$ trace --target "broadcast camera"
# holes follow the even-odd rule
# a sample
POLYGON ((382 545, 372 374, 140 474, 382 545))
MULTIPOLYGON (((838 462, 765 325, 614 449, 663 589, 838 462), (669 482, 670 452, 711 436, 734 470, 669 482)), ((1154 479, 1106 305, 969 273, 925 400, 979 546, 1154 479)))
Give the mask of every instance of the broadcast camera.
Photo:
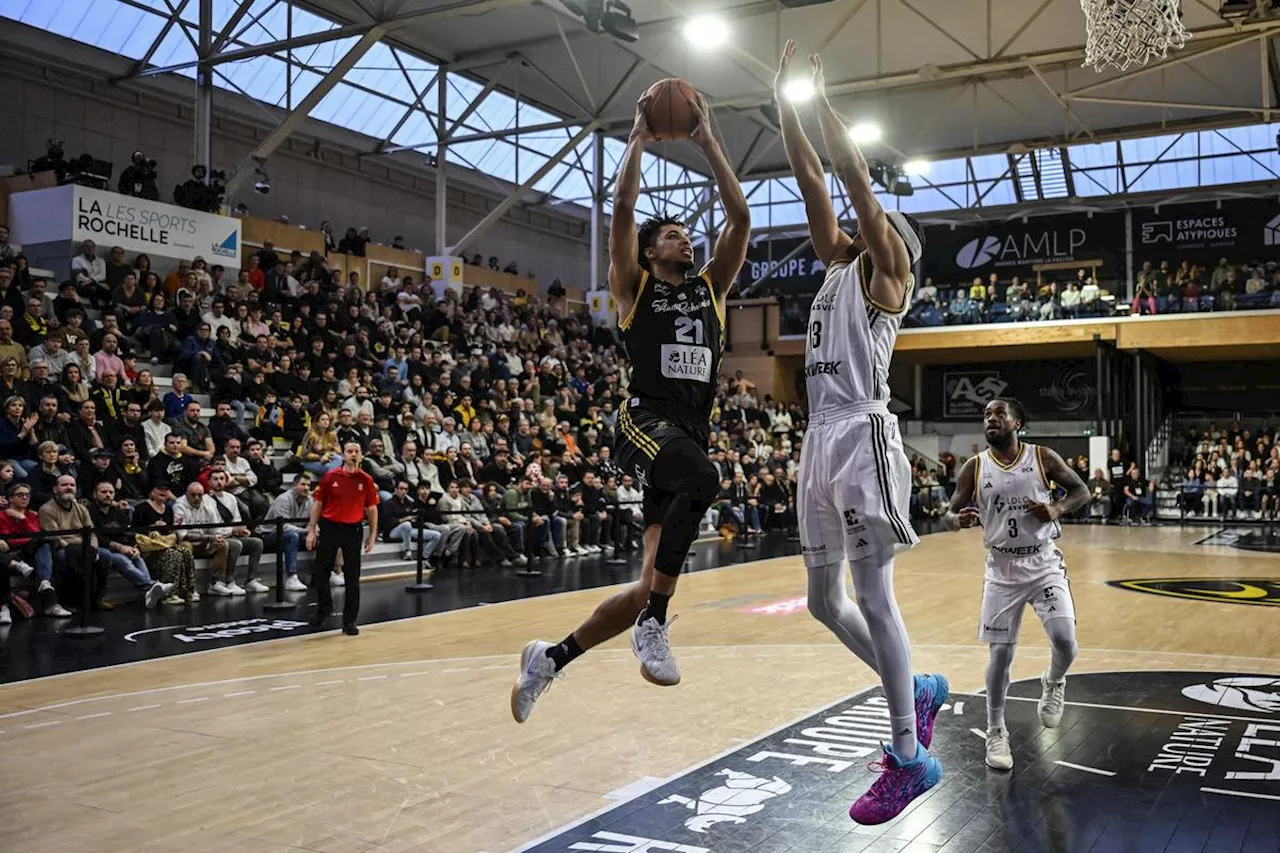
POLYGON ((156 160, 147 158, 141 150, 137 150, 132 153, 130 164, 120 173, 117 190, 122 194, 154 201, 160 200, 157 182, 156 160))

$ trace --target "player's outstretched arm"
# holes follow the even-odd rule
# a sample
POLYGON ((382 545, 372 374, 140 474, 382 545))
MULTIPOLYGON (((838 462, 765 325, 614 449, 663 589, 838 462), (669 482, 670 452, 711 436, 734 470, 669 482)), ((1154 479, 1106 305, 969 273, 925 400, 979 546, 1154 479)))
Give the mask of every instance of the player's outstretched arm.
POLYGON ((1087 504, 1090 498, 1088 487, 1074 470, 1067 466, 1059 454, 1050 448, 1039 445, 1040 463, 1045 476, 1050 483, 1054 483, 1066 490, 1064 498, 1049 505, 1032 503, 1029 513, 1041 521, 1046 522, 1074 513, 1087 504))
POLYGON ((979 520, 978 510, 971 505, 975 496, 975 478, 977 463, 977 456, 968 459, 963 465, 957 478, 956 488, 951 498, 948 510, 943 519, 943 523, 949 530, 953 531, 974 526, 979 520))
POLYGON ((884 305, 898 305, 903 302, 911 269, 911 261, 905 244, 894 230, 874 192, 867 162, 850 136, 847 128, 826 97, 824 73, 820 57, 815 54, 810 56, 817 109, 823 139, 834 172, 844 185, 857 218, 859 232, 866 244, 875 268, 877 281, 871 283, 873 296, 884 305))
POLYGON ((614 202, 609 235, 610 264, 608 273, 609 287, 618 307, 618 317, 625 317, 630 314, 635 298, 641 271, 638 252, 638 242, 635 218, 635 207, 641 187, 641 160, 645 145, 655 138, 648 127, 645 115, 645 98, 638 103, 635 119, 614 187, 614 202))
POLYGON ((846 256, 853 239, 840 228, 826 185, 824 170, 820 159, 803 128, 796 107, 785 95, 784 91, 796 47, 794 40, 788 39, 784 48, 774 83, 775 100, 779 111, 782 138, 787 158, 805 204, 807 220, 815 254, 827 266, 846 256))
POLYGON ((699 119, 690 140, 700 147, 708 161, 726 217, 726 223, 717 240, 712 257, 705 267, 717 291, 717 297, 722 301, 746 259, 751 227, 749 206, 733 169, 714 135, 707 106, 700 95, 697 100, 689 103, 699 119))

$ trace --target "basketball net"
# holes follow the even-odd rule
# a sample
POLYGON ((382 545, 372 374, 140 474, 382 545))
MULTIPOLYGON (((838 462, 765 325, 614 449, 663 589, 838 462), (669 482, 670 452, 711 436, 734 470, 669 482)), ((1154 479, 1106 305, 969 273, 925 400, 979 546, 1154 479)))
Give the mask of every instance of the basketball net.
POLYGON ((1169 50, 1181 48, 1192 35, 1182 26, 1179 0, 1080 0, 1086 18, 1087 38, 1085 65, 1101 72, 1110 67, 1123 71, 1134 65, 1146 65, 1151 59, 1164 59, 1169 50))

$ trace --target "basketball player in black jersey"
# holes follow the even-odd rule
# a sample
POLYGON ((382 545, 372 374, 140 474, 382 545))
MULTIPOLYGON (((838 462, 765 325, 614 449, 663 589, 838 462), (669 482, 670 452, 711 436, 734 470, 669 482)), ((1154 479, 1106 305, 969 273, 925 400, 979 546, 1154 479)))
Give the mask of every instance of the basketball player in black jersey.
POLYGON ((667 639, 667 607, 699 523, 719 491, 719 474, 707 456, 710 421, 723 346, 724 300, 745 259, 750 233, 749 206, 734 173, 712 132, 707 107, 701 99, 691 105, 699 119, 691 140, 703 151, 717 185, 726 218, 712 257, 701 270, 696 270, 691 239, 684 224, 666 217, 648 220, 636 229, 634 208, 641 188, 641 156, 646 145, 656 139, 648 127, 642 98, 616 183, 610 237, 609 287, 619 310, 619 325, 631 363, 630 396, 620 408, 614 461, 644 488, 645 558, 641 579, 602 603, 587 621, 558 645, 536 640, 524 647, 519 677, 511 693, 511 708, 517 723, 526 720, 538 698, 564 666, 585 651, 631 628, 632 649, 641 661, 641 675, 653 683, 669 687, 681 679, 667 639))

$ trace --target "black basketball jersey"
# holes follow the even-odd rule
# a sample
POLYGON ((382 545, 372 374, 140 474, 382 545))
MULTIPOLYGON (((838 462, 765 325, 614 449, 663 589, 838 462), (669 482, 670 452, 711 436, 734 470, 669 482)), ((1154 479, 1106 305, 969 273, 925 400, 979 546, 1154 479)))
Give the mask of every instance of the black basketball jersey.
POLYGON ((643 269, 634 304, 628 316, 619 318, 619 328, 631 362, 632 373, 629 388, 631 395, 660 402, 669 402, 697 414, 704 422, 710 422, 723 348, 723 310, 708 274, 691 274, 677 286, 652 277, 643 269))

